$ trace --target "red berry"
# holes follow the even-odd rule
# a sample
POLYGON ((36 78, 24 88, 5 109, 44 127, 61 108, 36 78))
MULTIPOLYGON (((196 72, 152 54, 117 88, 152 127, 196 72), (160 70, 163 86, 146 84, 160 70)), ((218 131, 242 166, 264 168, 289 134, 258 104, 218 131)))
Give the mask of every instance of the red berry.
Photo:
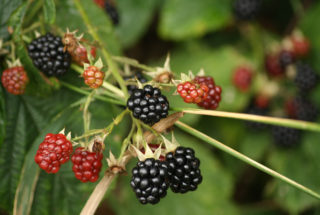
POLYGON ((234 85, 240 90, 243 91, 247 91, 251 84, 252 78, 252 69, 248 67, 244 66, 240 66, 242 67, 237 67, 233 74, 232 80, 234 85))
POLYGON ((85 80, 85 84, 92 88, 96 88, 100 87, 103 83, 103 78, 104 80, 105 73, 101 71, 101 70, 94 66, 90 66, 84 71, 83 76, 85 80))
POLYGON ((99 178, 99 174, 102 166, 102 162, 103 154, 101 153, 95 152, 91 152, 87 150, 86 150, 82 147, 78 147, 75 151, 71 158, 73 165, 72 169, 74 173, 76 178, 83 182, 95 182, 99 178))
POLYGON ((270 76, 277 77, 281 76, 283 75, 285 71, 283 67, 281 66, 279 58, 279 54, 270 54, 266 56, 265 63, 266 69, 270 76))
POLYGON ((35 157, 35 162, 43 169, 48 173, 56 173, 60 169, 60 165, 66 163, 70 158, 70 156, 73 150, 71 142, 67 139, 65 135, 61 134, 54 134, 51 133, 47 134, 43 142, 40 144, 35 157))
POLYGON ((264 109, 268 107, 269 106, 270 98, 268 96, 262 94, 258 95, 255 99, 255 106, 260 107, 258 108, 264 109))
POLYGON ((6 90, 10 93, 16 95, 24 94, 26 85, 27 85, 28 79, 27 75, 23 67, 21 66, 17 66, 15 67, 9 68, 3 71, 1 79, 3 85, 6 90))
MULTIPOLYGON (((79 45, 75 50, 75 51, 71 53, 73 60, 74 61, 78 64, 82 66, 83 66, 83 63, 89 63, 88 57, 87 55, 87 51, 85 47, 81 45, 79 45)), ((90 52, 90 53, 94 59, 96 56, 96 47, 91 47, 90 52)))
POLYGON ((198 103, 202 101, 207 97, 209 89, 205 84, 198 84, 191 82, 187 82, 189 81, 182 83, 177 86, 177 91, 187 104, 188 103, 198 103))
POLYGON ((105 6, 105 1, 103 0, 94 0, 94 3, 98 5, 99 7, 104 8, 105 6))
POLYGON ((310 48, 310 44, 308 40, 304 37, 299 37, 295 36, 297 37, 292 37, 291 39, 293 46, 293 52, 296 57, 302 57, 306 56, 309 52, 310 48))
POLYGON ((212 77, 208 76, 196 76, 194 80, 198 84, 207 86, 209 90, 207 93, 207 95, 201 102, 197 103, 198 106, 207 109, 213 109, 211 110, 217 109, 218 106, 220 101, 221 101, 221 96, 222 90, 220 86, 215 85, 215 83, 212 77))

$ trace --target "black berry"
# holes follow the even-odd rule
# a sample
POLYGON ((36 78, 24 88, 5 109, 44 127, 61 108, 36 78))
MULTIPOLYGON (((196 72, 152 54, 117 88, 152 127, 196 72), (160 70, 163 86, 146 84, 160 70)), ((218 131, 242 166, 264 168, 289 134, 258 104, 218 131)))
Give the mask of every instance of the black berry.
POLYGON ((291 64, 295 63, 294 62, 294 57, 293 53, 289 51, 284 50, 280 52, 279 57, 279 62, 281 67, 284 68, 285 68, 291 64))
MULTIPOLYGON (((147 81, 147 79, 141 74, 143 73, 138 72, 136 73, 134 74, 136 75, 126 76, 125 75, 124 80, 134 80, 136 77, 137 81, 138 79, 140 83, 146 83, 147 81)), ((130 95, 131 95, 134 90, 138 88, 137 87, 136 85, 127 85, 127 88, 130 95)))
POLYGON ((297 119, 305 121, 316 121, 319 111, 318 107, 315 106, 312 102, 305 98, 304 98, 299 97, 295 99, 294 100, 293 102, 295 115, 297 119))
POLYGON ((295 146, 299 144, 301 139, 301 131, 296 129, 285 127, 278 126, 274 126, 272 129, 272 133, 274 141, 275 144, 282 147, 291 147, 295 146))
POLYGON ((309 92, 311 90, 318 84, 318 76, 315 72, 311 67, 310 65, 306 64, 299 63, 297 66, 297 74, 295 78, 295 82, 300 91, 303 93, 309 92))
POLYGON ((144 161, 138 162, 136 166, 132 170, 132 178, 130 183, 137 197, 142 204, 148 204, 146 203, 154 204, 159 203, 160 199, 166 196, 168 187, 169 187, 167 180, 166 182, 167 172, 167 166, 166 162, 156 160, 152 158, 149 158, 144 161))
POLYGON ((113 24, 115 25, 119 24, 119 15, 116 7, 108 0, 105 3, 105 10, 109 16, 112 21, 113 24))
POLYGON ((159 88, 154 88, 150 85, 146 85, 143 89, 135 89, 132 93, 127 102, 127 107, 132 111, 135 118, 139 119, 145 123, 151 125, 157 122, 162 118, 166 118, 168 114, 169 106, 167 99, 161 92, 159 88))
POLYGON ((29 55, 33 61, 34 65, 40 70, 49 76, 58 76, 63 74, 67 72, 70 68, 71 58, 70 54, 66 51, 64 51, 64 46, 60 37, 55 36, 49 33, 45 35, 40 37, 33 40, 28 46, 28 51, 29 55))
POLYGON ((244 21, 253 19, 254 18, 255 18, 259 11, 261 3, 261 0, 236 0, 233 5, 234 13, 237 19, 240 20, 244 20, 244 21))
MULTIPOLYGON (((269 109, 267 108, 261 108, 255 105, 251 104, 248 108, 246 112, 246 113, 254 115, 265 116, 269 115, 268 114, 269 109)), ((267 127, 267 125, 263 123, 247 121, 246 124, 247 125, 249 129, 260 130, 266 129, 267 127)))
POLYGON ((200 160, 196 157, 193 149, 179 146, 175 151, 176 152, 171 152, 167 153, 166 158, 167 163, 168 167, 168 178, 170 183, 170 187, 173 192, 178 193, 185 193, 189 191, 193 191, 197 189, 198 185, 202 182, 202 177, 200 169, 199 170, 200 160))

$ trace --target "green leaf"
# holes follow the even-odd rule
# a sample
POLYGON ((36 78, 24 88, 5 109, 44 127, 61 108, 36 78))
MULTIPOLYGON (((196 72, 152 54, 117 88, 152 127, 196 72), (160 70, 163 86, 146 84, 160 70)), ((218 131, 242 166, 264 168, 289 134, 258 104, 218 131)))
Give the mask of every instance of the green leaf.
MULTIPOLYGON (((80 2, 84 9, 85 7, 85 12, 89 19, 92 24, 96 29, 95 29, 98 33, 99 37, 103 40, 103 44, 98 44, 107 47, 108 51, 114 55, 120 55, 121 49, 119 43, 115 36, 113 29, 112 24, 106 13, 102 9, 97 6, 91 1, 81 0, 80 2)), ((78 29, 80 33, 85 33, 85 37, 90 37, 90 34, 85 32, 88 31, 84 22, 78 10, 76 9, 72 0, 66 0, 64 1, 58 1, 56 5, 57 11, 56 23, 61 29, 66 30, 67 27, 72 31, 78 29), (65 21, 68 20, 68 22, 65 21)))
POLYGON ((45 22, 49 24, 53 24, 55 22, 56 14, 56 10, 54 0, 44 0, 43 10, 44 12, 44 16, 45 22))
POLYGON ((175 135, 179 143, 184 146, 193 148, 201 162, 201 172, 203 176, 203 181, 195 192, 189 192, 183 195, 174 193, 169 190, 167 196, 161 200, 159 204, 153 205, 141 205, 130 186, 131 168, 136 164, 137 160, 134 160, 128 170, 130 177, 121 177, 117 189, 117 194, 108 200, 116 214, 123 215, 135 214, 146 215, 150 214, 157 215, 169 214, 200 215, 214 214, 227 215, 239 214, 237 208, 228 200, 231 198, 233 185, 231 175, 219 163, 214 157, 211 151, 206 148, 201 142, 175 129, 175 135))
POLYGON ((141 0, 130 1, 124 0, 118 0, 117 3, 117 7, 119 11, 120 20, 119 24, 116 28, 116 33, 119 37, 119 40, 121 43, 124 48, 132 46, 147 30, 153 17, 157 6, 159 2, 158 0, 147 0, 149 1, 141 0))
POLYGON ((7 38, 9 35, 8 30, 7 32, 8 23, 7 23, 12 12, 19 7, 22 2, 22 0, 1 0, 0 3, 0 38, 7 38))
POLYGON ((223 27, 231 21, 231 10, 230 6, 231 4, 229 0, 196 0, 198 1, 190 0, 167 0, 164 5, 161 12, 160 17, 159 31, 162 36, 167 39, 182 40, 193 37, 197 37, 201 36, 210 31, 214 31, 218 30, 223 27))

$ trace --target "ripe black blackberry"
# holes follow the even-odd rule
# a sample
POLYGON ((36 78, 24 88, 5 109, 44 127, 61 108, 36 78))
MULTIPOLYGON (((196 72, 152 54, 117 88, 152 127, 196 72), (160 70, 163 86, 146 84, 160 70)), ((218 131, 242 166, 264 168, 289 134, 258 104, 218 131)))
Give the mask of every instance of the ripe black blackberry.
POLYGON ((169 106, 167 99, 161 92, 159 88, 154 88, 150 85, 146 85, 143 89, 135 89, 129 98, 127 102, 127 107, 132 111, 135 118, 139 119, 145 123, 151 125, 157 122, 162 118, 166 118, 168 114, 169 106))
POLYGON ((146 203, 154 204, 159 203, 160 199, 166 196, 168 187, 169 187, 168 183, 166 179, 167 175, 167 166, 166 162, 160 161, 153 158, 149 158, 144 161, 138 162, 136 166, 132 170, 132 178, 130 183, 137 197, 142 204, 148 204, 146 203))
POLYGON ((297 98, 295 98, 293 102, 294 108, 295 109, 294 111, 297 119, 307 121, 315 121, 317 118, 319 114, 319 110, 312 102, 305 98, 299 97, 297 98))
POLYGON ((295 63, 294 62, 294 57, 293 53, 289 51, 284 50, 279 53, 279 63, 283 69, 284 68, 285 68, 291 64, 295 63))
MULTIPOLYGON (((269 115, 268 114, 268 108, 260 108, 252 104, 247 109, 246 113, 254 115, 265 116, 269 115)), ((246 124, 249 129, 260 130, 266 129, 269 126, 263 123, 247 121, 246 124)))
POLYGON ((111 20, 114 25, 118 25, 119 23, 119 15, 117 9, 113 3, 109 0, 107 0, 105 3, 105 10, 109 16, 111 20))
MULTIPOLYGON (((147 81, 147 79, 143 76, 141 72, 137 72, 133 75, 127 76, 124 77, 124 80, 128 80, 136 78, 138 80, 139 80, 140 83, 146 83, 147 81)), ((130 95, 131 95, 134 90, 138 88, 137 87, 136 85, 127 85, 127 88, 130 95)))
POLYGON ((297 66, 297 74, 295 78, 295 83, 301 92, 304 93, 308 92, 314 88, 318 83, 318 81, 319 77, 311 67, 310 65, 301 63, 298 63, 297 66))
POLYGON ((193 191, 197 189, 198 185, 202 182, 202 177, 200 169, 199 170, 200 160, 196 157, 193 149, 180 146, 173 152, 167 153, 166 158, 167 163, 168 167, 168 177, 170 185, 171 190, 176 193, 185 193, 189 191, 193 191))
POLYGON ((236 0, 234 3, 233 7, 234 13, 237 19, 240 20, 247 21, 245 20, 250 20, 256 17, 256 16, 259 11, 261 3, 261 0, 236 0))
POLYGON ((58 76, 63 74, 67 72, 70 68, 71 58, 70 54, 66 51, 64 51, 64 46, 60 37, 52 35, 51 33, 47 33, 47 34, 33 40, 28 46, 28 51, 29 55, 33 61, 34 65, 40 70, 49 76, 58 76))
POLYGON ((295 146, 299 144, 301 140, 301 131, 296 129, 286 127, 278 126, 274 126, 272 129, 272 134, 274 141, 275 144, 282 147, 291 147, 295 146))

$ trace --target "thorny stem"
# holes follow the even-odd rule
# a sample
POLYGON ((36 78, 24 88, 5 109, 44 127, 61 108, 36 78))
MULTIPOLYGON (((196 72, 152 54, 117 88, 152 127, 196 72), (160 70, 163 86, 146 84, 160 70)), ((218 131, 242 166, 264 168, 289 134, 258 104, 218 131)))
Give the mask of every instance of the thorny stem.
POLYGON ((285 119, 273 117, 270 117, 254 115, 241 113, 227 112, 223 111, 207 110, 188 108, 187 109, 183 108, 174 108, 173 106, 172 110, 181 111, 184 113, 187 113, 200 115, 204 115, 220 117, 238 119, 250 121, 259 122, 267 124, 282 126, 294 128, 299 129, 314 131, 320 132, 320 124, 303 121, 297 120, 285 119))
POLYGON ((136 60, 130 58, 118 56, 112 56, 112 59, 117 62, 124 64, 130 65, 134 67, 139 68, 146 71, 151 72, 155 72, 156 70, 156 69, 143 64, 141 64, 136 60))
MULTIPOLYGON (((125 97, 123 92, 118 88, 111 84, 105 81, 104 81, 102 86, 107 89, 109 90, 118 96, 122 98, 124 98, 125 97)), ((84 73, 83 72, 83 68, 82 68, 79 66, 75 64, 71 64, 71 68, 73 69, 80 74, 84 73)))
MULTIPOLYGON (((102 53, 114 77, 119 84, 122 91, 126 97, 128 96, 128 92, 125 84, 123 79, 120 74, 117 66, 112 59, 111 56, 106 49, 107 48, 101 47, 102 53)), ((92 36, 98 43, 103 44, 102 41, 97 33, 94 29, 87 15, 84 10, 83 6, 81 5, 80 1, 76 0, 73 1, 81 16, 89 32, 92 36)))
POLYGON ((191 127, 180 121, 176 121, 175 125, 184 131, 210 144, 231 155, 260 170, 276 178, 277 178, 286 183, 297 189, 302 191, 318 199, 320 199, 320 194, 319 194, 304 186, 269 168, 244 155, 218 141, 195 129, 191 127))

